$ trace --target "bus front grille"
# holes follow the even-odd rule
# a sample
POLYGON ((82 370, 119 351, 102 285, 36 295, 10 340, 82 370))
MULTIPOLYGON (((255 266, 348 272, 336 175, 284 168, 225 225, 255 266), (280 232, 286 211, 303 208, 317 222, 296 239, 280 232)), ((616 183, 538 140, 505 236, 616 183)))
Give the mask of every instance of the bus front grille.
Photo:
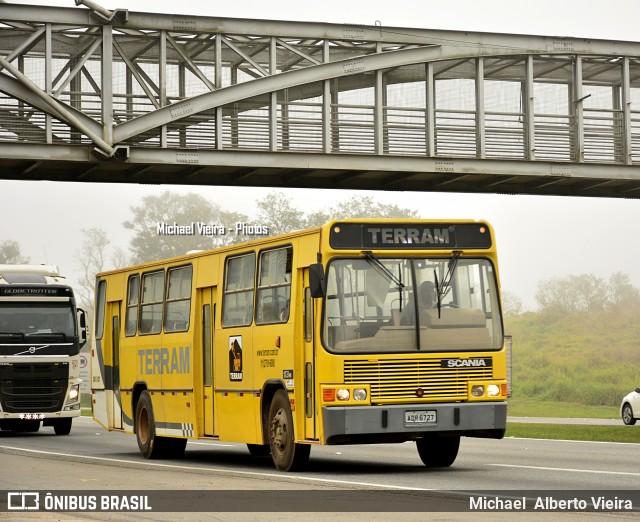
POLYGON ((473 380, 492 379, 492 370, 491 358, 482 358, 488 364, 477 366, 446 367, 441 358, 432 359, 403 359, 374 361, 368 360, 344 360, 344 384, 370 384, 371 403, 385 403, 413 401, 420 400, 425 402, 458 401, 467 399, 469 381, 473 380))

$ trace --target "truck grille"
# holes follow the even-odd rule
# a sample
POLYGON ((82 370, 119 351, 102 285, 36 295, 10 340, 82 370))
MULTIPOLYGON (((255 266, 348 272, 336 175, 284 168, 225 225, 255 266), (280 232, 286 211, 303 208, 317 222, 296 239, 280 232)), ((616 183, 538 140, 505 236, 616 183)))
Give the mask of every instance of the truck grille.
POLYGON ((68 363, 38 363, 30 364, 20 363, 0 366, 0 405, 6 413, 36 412, 43 413, 60 411, 62 407, 68 385, 68 363))
MULTIPOLYGON (((485 366, 442 367, 443 358, 435 359, 410 359, 377 361, 363 360, 344 360, 344 383, 349 384, 371 384, 371 402, 385 403, 412 401, 418 400, 418 389, 422 390, 423 395, 420 400, 426 402, 467 400, 468 380, 492 379, 492 363, 485 366)), ((491 358, 484 358, 489 362, 491 358)))

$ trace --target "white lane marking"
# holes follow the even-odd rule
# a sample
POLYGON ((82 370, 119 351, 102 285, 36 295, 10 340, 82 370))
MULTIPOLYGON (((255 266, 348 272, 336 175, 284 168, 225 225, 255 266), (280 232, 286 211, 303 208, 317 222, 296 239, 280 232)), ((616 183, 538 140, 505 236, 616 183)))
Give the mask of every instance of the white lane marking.
POLYGON ((237 445, 233 444, 228 444, 216 442, 200 442, 189 439, 188 445, 199 445, 215 447, 234 447, 237 445))
POLYGON ((581 473, 601 474, 610 475, 619 475, 640 477, 640 473, 628 472, 591 470, 567 468, 560 468, 536 466, 517 465, 505 464, 488 464, 489 466, 500 467, 514 468, 529 469, 549 471, 574 472, 581 473))
POLYGON ((346 481, 294 475, 273 473, 263 473, 215 468, 162 464, 150 462, 141 462, 132 460, 70 454, 28 449, 16 447, 0 445, 0 449, 7 449, 20 452, 54 456, 78 458, 90 460, 106 462, 134 464, 139 467, 140 466, 179 470, 215 472, 229 474, 250 476, 256 478, 270 477, 289 481, 293 480, 296 481, 300 480, 310 482, 379 488, 384 489, 416 491, 437 491, 436 489, 430 488, 407 487, 394 485, 360 482, 346 481))
POLYGON ((572 440, 570 439, 546 439, 542 438, 520 437, 505 437, 505 440, 528 440, 548 442, 563 442, 574 443, 597 444, 622 445, 630 445, 640 447, 639 443, 631 442, 623 442, 601 441, 572 440))

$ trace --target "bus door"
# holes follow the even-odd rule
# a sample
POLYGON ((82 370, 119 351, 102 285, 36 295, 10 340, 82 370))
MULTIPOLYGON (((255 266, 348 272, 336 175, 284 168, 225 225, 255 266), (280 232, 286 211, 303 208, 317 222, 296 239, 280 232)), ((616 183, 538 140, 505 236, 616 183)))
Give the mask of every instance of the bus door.
POLYGON ((111 348, 113 359, 112 371, 113 393, 112 398, 113 428, 118 429, 122 429, 122 412, 120 390, 120 302, 109 303, 109 318, 111 329, 111 348))
POLYGON ((214 435, 214 373, 213 340, 215 329, 215 288, 210 287, 202 289, 201 312, 201 326, 200 330, 203 362, 202 366, 203 370, 203 382, 202 395, 204 411, 204 434, 210 436, 214 435))
POLYGON ((309 285, 309 270, 305 268, 303 278, 303 327, 304 363, 304 389, 305 399, 304 403, 305 419, 305 439, 316 439, 316 412, 315 403, 316 399, 315 394, 315 355, 313 339, 314 312, 313 299, 311 296, 309 285))

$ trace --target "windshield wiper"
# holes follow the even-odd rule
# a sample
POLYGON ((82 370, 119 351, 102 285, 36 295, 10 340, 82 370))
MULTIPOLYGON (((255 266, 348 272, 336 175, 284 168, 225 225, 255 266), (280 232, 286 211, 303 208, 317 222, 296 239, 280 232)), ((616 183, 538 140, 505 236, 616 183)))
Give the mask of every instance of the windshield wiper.
POLYGON ((20 341, 24 341, 25 339, 24 333, 20 332, 0 332, 0 338, 4 339, 11 341, 16 340, 20 341))
POLYGON ((450 284, 454 274, 460 257, 462 253, 462 251, 457 250, 452 252, 452 257, 448 264, 448 269, 443 279, 441 284, 439 284, 436 271, 434 269, 434 275, 436 291, 438 315, 439 319, 441 316, 441 308, 442 298, 445 297, 449 290, 451 289, 450 284))
POLYGON ((399 290, 405 287, 405 286, 400 279, 396 276, 370 251, 363 251, 363 253, 370 262, 372 266, 376 269, 382 274, 396 285, 399 290))

